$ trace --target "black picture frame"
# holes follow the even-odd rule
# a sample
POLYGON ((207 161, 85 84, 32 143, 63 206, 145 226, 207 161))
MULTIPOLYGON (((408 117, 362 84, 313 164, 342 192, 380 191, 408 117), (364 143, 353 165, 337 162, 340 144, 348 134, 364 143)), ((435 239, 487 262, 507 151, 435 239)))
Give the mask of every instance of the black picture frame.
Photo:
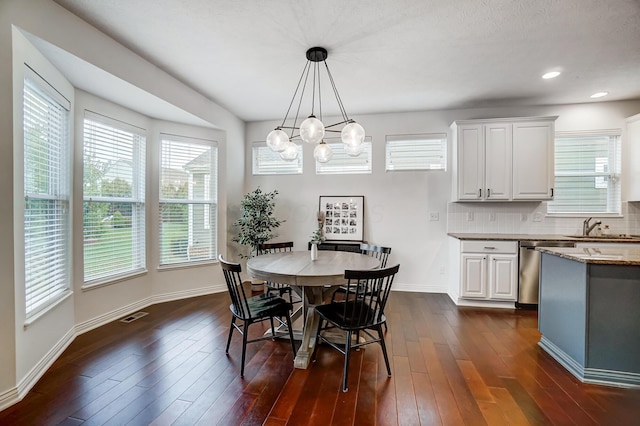
POLYGON ((324 234, 327 240, 332 241, 363 241, 364 223, 364 196, 319 196, 319 211, 324 213, 324 234))

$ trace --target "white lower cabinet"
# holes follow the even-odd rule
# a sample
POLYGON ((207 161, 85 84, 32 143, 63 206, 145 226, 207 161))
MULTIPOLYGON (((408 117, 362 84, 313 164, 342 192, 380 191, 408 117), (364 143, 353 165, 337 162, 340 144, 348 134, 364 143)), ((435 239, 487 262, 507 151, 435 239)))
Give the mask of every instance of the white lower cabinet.
POLYGON ((515 301, 517 296, 518 264, 518 241, 462 241, 461 248, 460 264, 461 270, 460 276, 461 280, 460 297, 465 298, 504 301, 515 301))

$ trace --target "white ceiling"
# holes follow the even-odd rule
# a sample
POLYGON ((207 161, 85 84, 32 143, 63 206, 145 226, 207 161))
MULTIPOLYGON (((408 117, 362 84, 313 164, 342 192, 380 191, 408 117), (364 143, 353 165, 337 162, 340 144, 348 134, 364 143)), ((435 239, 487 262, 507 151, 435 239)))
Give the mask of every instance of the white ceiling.
MULTIPOLYGON (((599 91, 610 92, 602 101, 640 99, 640 0, 225 0, 54 0, 59 4, 175 77, 246 121, 253 121, 283 118, 306 60, 305 52, 309 47, 322 46, 329 50, 328 64, 347 112, 353 117, 359 114, 506 105, 539 105, 593 102, 589 95, 599 91), (561 76, 552 80, 541 80, 541 75, 548 70, 562 70, 561 76)), ((323 91, 323 113, 335 113, 326 85, 323 91)))

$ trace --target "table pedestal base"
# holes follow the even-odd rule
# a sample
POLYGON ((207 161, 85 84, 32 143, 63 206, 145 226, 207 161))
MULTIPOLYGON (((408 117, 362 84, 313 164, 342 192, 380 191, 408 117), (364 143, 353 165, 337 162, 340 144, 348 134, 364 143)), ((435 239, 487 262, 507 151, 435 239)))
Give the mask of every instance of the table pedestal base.
POLYGON ((311 360, 312 355, 316 344, 316 334, 318 326, 319 317, 315 312, 315 306, 323 304, 325 299, 334 293, 338 286, 333 286, 329 288, 318 286, 308 286, 303 287, 304 301, 304 311, 306 314, 304 329, 301 345, 294 360, 294 368, 306 369, 311 360))

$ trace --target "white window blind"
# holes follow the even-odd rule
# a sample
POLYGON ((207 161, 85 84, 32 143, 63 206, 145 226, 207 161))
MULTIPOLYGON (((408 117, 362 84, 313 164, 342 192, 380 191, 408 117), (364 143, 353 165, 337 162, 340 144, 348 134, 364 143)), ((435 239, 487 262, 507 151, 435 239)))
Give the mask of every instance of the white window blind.
POLYGON ((160 200, 160 227, 159 231, 160 243, 160 264, 165 265, 217 259, 217 171, 218 163, 217 143, 171 135, 161 135, 160 200))
POLYGON ((298 151, 298 155, 296 159, 292 161, 285 161, 280 157, 280 153, 272 151, 266 144, 266 142, 254 142, 252 145, 252 151, 253 175, 288 174, 302 174, 303 170, 302 162, 303 152, 301 144, 297 144, 298 151))
POLYGON ((372 148, 371 137, 365 137, 363 152, 357 156, 351 156, 346 152, 344 143, 339 140, 334 140, 326 139, 326 143, 333 149, 333 157, 326 163, 320 163, 316 161, 316 174, 366 174, 372 172, 372 148))
POLYGON ((621 160, 621 146, 619 134, 608 132, 597 134, 592 132, 585 134, 557 134, 555 141, 555 170, 554 201, 548 203, 548 213, 572 213, 589 214, 606 213, 621 214, 621 187, 620 182, 621 160))
POLYGON ((70 170, 69 157, 70 148, 69 115, 70 104, 42 80, 35 76, 25 78, 23 94, 24 166, 24 254, 26 313, 28 318, 58 300, 70 290, 70 256, 69 233, 70 170))
POLYGON ((83 159, 84 163, 83 186, 84 282, 89 285, 98 283, 145 270, 145 152, 146 140, 143 129, 85 110, 84 128, 83 159))
POLYGON ((415 135, 388 135, 386 138, 386 171, 417 170, 446 170, 447 156, 447 134, 417 134, 415 135))

